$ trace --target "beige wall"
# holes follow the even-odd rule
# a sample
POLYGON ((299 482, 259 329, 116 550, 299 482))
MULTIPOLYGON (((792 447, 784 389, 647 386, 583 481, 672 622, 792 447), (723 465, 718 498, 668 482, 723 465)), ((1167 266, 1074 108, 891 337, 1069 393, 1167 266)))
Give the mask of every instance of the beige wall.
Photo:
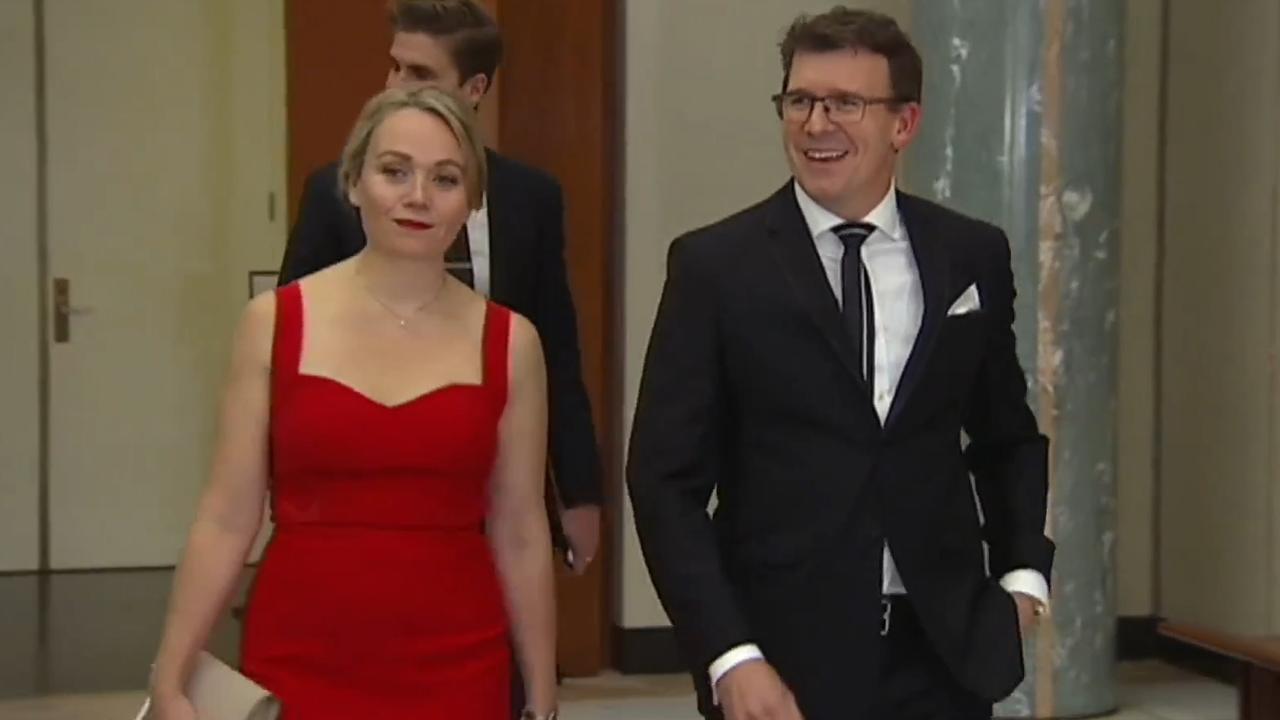
POLYGON ((1277 196, 1280 98, 1280 5, 1271 0, 1240 0, 1226 13, 1213 3, 1174 3, 1170 5, 1164 263, 1161 342, 1161 436, 1159 611, 1170 618, 1239 631, 1260 632, 1280 630, 1278 571, 1280 530, 1275 455, 1277 398, 1275 377, 1277 196))
POLYGON ((1154 411, 1155 379, 1153 373, 1155 354, 1156 254, 1158 243, 1158 193, 1162 7, 1160 0, 1131 0, 1126 3, 1123 103, 1121 252, 1118 320, 1117 485, 1117 532, 1116 565, 1117 611, 1121 616, 1149 616, 1154 610, 1154 411))
POLYGON ((0 166, 5 174, 0 179, 0 571, 31 569, 38 563, 38 472, 39 464, 38 389, 37 228, 35 66, 35 41, 33 4, 29 2, 0 2, 0 166))
MULTIPOLYGON (((288 231, 286 86, 285 69, 285 0, 234 0, 223 17, 226 69, 228 81, 228 114, 230 119, 227 156, 227 214, 225 287, 229 312, 220 331, 225 339, 224 357, 230 349, 230 330, 248 296, 248 272, 279 270, 288 231)), ((250 558, 258 559, 271 533, 266 507, 263 527, 250 558)))
MULTIPOLYGON (((132 544, 148 548, 162 545, 154 524, 127 521, 140 508, 160 506, 170 535, 183 536, 207 468, 216 400, 234 322, 248 298, 247 271, 277 268, 285 237, 284 25, 282 0, 202 0, 183 9, 149 13, 153 24, 137 31, 149 39, 170 32, 188 54, 151 75, 140 75, 136 68, 159 49, 122 44, 103 46, 92 32, 84 42, 73 33, 85 24, 58 22, 69 3, 50 1, 46 49, 51 98, 48 122, 51 218, 49 245, 51 270, 72 275, 77 291, 114 272, 101 266, 74 270, 77 253, 106 250, 128 278, 172 277, 170 285, 138 283, 150 293, 139 300, 180 316, 176 322, 160 324, 156 333, 180 326, 162 353, 175 373, 184 371, 183 354, 197 355, 201 374, 182 384, 195 395, 174 401, 172 424, 181 441, 203 448, 202 455, 169 474, 162 491, 147 487, 122 470, 68 473, 51 497, 54 546, 94 547, 102 525, 130 534, 132 544), (140 236, 147 210, 125 178, 130 167, 147 178, 169 177, 177 195, 158 215, 181 203, 185 214, 160 236, 140 236), (171 92, 177 109, 162 116, 174 122, 137 141, 138 93, 120 95, 120 87, 171 92), (205 148, 198 166, 179 163, 165 148, 205 148), (106 498, 79 511, 86 494, 74 483, 83 483, 106 498), (120 166, 89 161, 114 152, 124 153, 120 166), (103 234, 110 217, 133 231, 103 234), (135 263, 125 251, 137 253, 145 240, 150 254, 135 263), (99 110, 86 125, 81 98, 99 110), (101 77, 116 77, 115 91, 102 91, 101 77), (271 192, 276 193, 276 218, 267 217, 271 192), (191 22, 209 33, 191 37, 191 22), (199 67, 181 64, 199 54, 199 67), (85 222, 84 231, 68 231, 75 222, 85 222), (118 253, 108 245, 128 239, 118 253), (200 303, 190 306, 198 285, 200 303)), ((38 560, 39 386, 36 209, 35 33, 32 2, 6 2, 0 4, 0 161, 7 175, 0 182, 0 442, 0 571, 35 569, 38 560)), ((51 436, 53 468, 77 458, 96 471, 104 455, 84 449, 114 430, 126 436, 140 425, 154 391, 154 379, 138 369, 132 376, 104 374, 140 400, 137 404, 108 402, 109 415, 86 401, 85 433, 61 431, 51 436)), ((52 357, 78 357, 96 371, 116 359, 133 366, 126 340, 116 340, 110 356, 86 351, 94 330, 120 320, 107 310, 127 300, 115 284, 95 300, 97 314, 72 321, 75 346, 58 346, 52 357)), ((67 407, 112 383, 89 379, 80 392, 56 361, 50 383, 63 416, 81 417, 67 407)), ((132 9, 155 10, 158 0, 132 0, 132 9)), ((168 556, 125 564, 172 562, 168 556)))
MULTIPOLYGON (((800 9, 822 10, 832 3, 819 0, 799 3, 777 0, 744 3, 733 0, 667 0, 626 3, 625 223, 624 430, 628 432, 646 344, 663 277, 666 246, 679 233, 717 219, 766 195, 787 176, 775 122, 764 98, 776 91, 779 76, 775 45, 787 21, 800 9), (699 34, 721 26, 724 13, 733 12, 738 42, 717 44, 715 53, 707 52, 708 39, 699 34)), ((1154 611, 1153 479, 1155 262, 1156 242, 1161 3, 1156 0, 1126 2, 1125 104, 1123 154, 1123 194, 1118 399, 1118 536, 1117 559, 1118 608, 1121 615, 1147 615, 1154 611)), ((625 627, 667 626, 668 622, 649 583, 627 505, 623 513, 618 623, 625 627)), ((909 0, 885 0, 872 5, 908 21, 909 0)))
MULTIPOLYGON (((777 123, 768 99, 777 90, 781 79, 777 45, 787 24, 800 10, 821 11, 834 4, 826 0, 633 0, 625 3, 626 53, 624 220, 624 433, 629 434, 644 352, 665 273, 665 256, 668 243, 682 232, 719 219, 766 196, 788 178, 777 123), (732 31, 725 30, 731 15, 732 31)), ((617 623, 630 628, 669 625, 649 581, 627 503, 623 509, 617 623)), ((881 0, 859 4, 905 17, 908 0, 881 0)))

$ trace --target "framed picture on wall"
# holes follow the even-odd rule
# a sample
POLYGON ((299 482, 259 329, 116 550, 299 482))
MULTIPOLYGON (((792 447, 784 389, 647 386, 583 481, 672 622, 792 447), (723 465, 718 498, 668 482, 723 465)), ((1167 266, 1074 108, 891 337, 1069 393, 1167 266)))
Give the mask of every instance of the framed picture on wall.
POLYGON ((249 271, 249 295, 250 299, 264 292, 275 289, 278 281, 278 272, 274 271, 249 271))

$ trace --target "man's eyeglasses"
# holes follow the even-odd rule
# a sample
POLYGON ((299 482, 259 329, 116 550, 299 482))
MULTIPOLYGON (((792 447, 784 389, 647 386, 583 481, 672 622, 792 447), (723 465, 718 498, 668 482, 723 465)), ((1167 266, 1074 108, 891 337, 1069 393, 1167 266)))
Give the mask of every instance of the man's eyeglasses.
POLYGON ((901 98, 892 97, 868 98, 853 94, 838 94, 826 96, 816 96, 803 92, 789 92, 773 95, 772 99, 779 117, 784 120, 796 122, 807 122, 816 103, 821 103, 828 118, 836 122, 860 122, 865 116, 868 106, 875 105, 893 105, 910 102, 901 98))

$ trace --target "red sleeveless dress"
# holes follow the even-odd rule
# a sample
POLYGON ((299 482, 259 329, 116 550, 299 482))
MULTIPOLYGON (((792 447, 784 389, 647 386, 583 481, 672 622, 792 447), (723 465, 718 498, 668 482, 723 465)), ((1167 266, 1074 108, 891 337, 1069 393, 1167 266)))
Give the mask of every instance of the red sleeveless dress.
POLYGON ((256 576, 245 618, 242 652, 243 672, 282 699, 285 720, 441 718, 476 720, 509 720, 511 650, 503 594, 483 526, 489 504, 489 477, 495 461, 498 428, 507 398, 510 311, 490 302, 485 313, 482 383, 449 385, 396 406, 385 406, 336 381, 298 373, 305 318, 301 288, 297 282, 278 289, 271 392, 271 504, 275 529, 256 576))

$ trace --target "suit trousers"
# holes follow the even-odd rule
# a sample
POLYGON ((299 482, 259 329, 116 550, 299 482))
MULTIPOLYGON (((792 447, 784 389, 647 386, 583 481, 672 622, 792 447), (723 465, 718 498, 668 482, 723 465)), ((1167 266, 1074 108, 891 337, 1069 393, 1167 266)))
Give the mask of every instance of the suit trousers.
POLYGON ((518 720, 522 714, 526 703, 525 690, 520 666, 513 652, 513 658, 510 676, 511 676, 511 701, 512 717, 516 720, 518 720))
MULTIPOLYGON (((885 597, 884 603, 888 609, 887 632, 881 638, 880 678, 877 684, 878 692, 872 703, 873 710, 865 720, 992 720, 992 705, 962 687, 933 648, 919 623, 917 615, 904 596, 885 597)), ((708 720, 725 720, 719 707, 708 716, 708 720)), ((805 720, 837 720, 837 718, 809 718, 805 720)))
POLYGON ((887 634, 882 636, 879 689, 871 716, 877 720, 991 720, 992 705, 962 687, 934 649, 919 622, 918 617, 905 596, 890 596, 885 599, 887 634))

